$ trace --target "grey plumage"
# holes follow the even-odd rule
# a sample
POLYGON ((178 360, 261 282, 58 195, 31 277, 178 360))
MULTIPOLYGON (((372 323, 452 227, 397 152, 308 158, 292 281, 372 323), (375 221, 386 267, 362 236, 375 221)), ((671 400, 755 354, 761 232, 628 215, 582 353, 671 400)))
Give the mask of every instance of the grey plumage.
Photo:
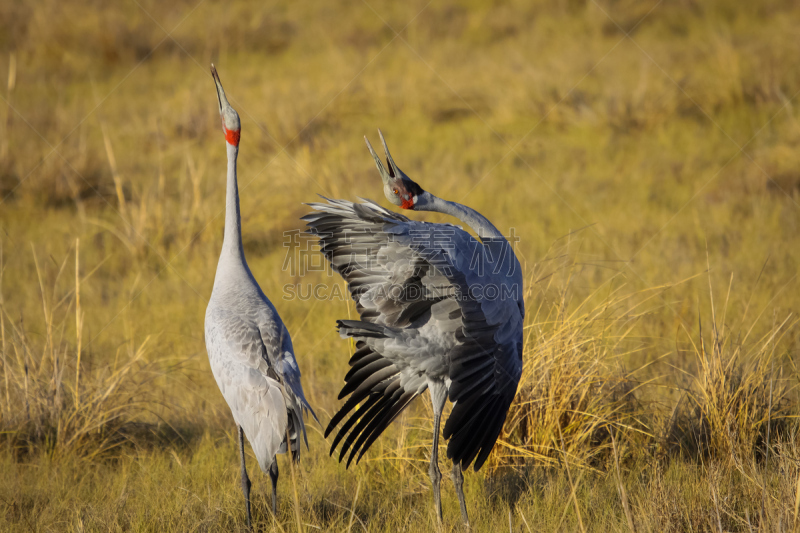
POLYGON ((331 421, 326 433, 330 433, 359 403, 370 397, 374 404, 363 403, 350 418, 352 425, 342 427, 332 443, 333 450, 350 430, 339 454, 342 460, 349 449, 348 463, 361 457, 375 439, 414 397, 430 386, 444 386, 456 404, 444 430, 449 439, 448 457, 466 467, 473 463, 476 470, 483 464, 495 442, 521 373, 522 332, 522 310, 516 300, 487 299, 470 294, 470 287, 494 284, 510 293, 521 286, 521 280, 498 280, 493 263, 482 272, 469 268, 470 261, 486 253, 486 246, 456 226, 412 221, 370 202, 357 204, 331 199, 327 204, 310 204, 317 212, 304 216, 312 233, 320 236, 322 251, 347 282, 361 321, 339 320, 339 333, 359 340, 340 397, 351 396, 331 421))
POLYGON ((468 523, 461 482, 461 469, 472 465, 476 471, 483 465, 496 441, 516 391, 522 368, 522 327, 524 315, 521 268, 507 240, 486 218, 468 207, 445 201, 421 189, 395 166, 384 140, 388 170, 369 146, 384 183, 384 192, 390 201, 405 208, 443 212, 460 218, 480 236, 479 241, 457 226, 413 221, 365 199, 359 204, 336 199, 310 205, 314 211, 304 216, 309 232, 319 237, 322 252, 347 283, 361 320, 338 320, 340 336, 356 339, 356 350, 339 397, 347 399, 326 428, 326 437, 341 424, 331 444, 331 454, 340 446, 339 460, 358 461, 389 424, 421 393, 430 389, 434 412, 434 435, 430 471, 439 520, 441 515, 437 458, 439 421, 447 397, 455 404, 443 430, 448 441, 447 456, 454 461, 453 473, 464 519, 468 523))
POLYGON ((290 336, 275 308, 263 293, 248 267, 242 246, 236 166, 240 128, 238 115, 228 103, 213 64, 212 73, 216 84, 228 159, 225 232, 211 297, 205 314, 205 340, 212 372, 239 428, 240 449, 242 464, 242 485, 246 500, 247 520, 250 527, 249 479, 245 469, 242 431, 247 438, 263 472, 268 473, 273 481, 273 512, 276 506, 277 461, 276 454, 286 452, 290 447, 294 457, 299 459, 301 433, 307 447, 303 411, 313 412, 304 396, 300 380, 300 372, 296 361, 290 336), (287 429, 291 443, 287 443, 287 429))

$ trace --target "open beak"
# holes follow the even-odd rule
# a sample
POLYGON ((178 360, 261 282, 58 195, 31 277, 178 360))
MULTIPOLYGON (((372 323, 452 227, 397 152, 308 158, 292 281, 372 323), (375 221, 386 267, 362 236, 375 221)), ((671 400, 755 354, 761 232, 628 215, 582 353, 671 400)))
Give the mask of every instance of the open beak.
POLYGON ((380 157, 376 154, 374 150, 366 136, 363 137, 371 154, 373 158, 382 180, 385 186, 391 177, 384 166, 382 161, 380 157))
POLYGON ((230 106, 226 98, 225 93, 216 69, 213 63, 211 65, 211 73, 215 83, 217 92, 219 107, 220 114, 222 114, 223 108, 230 106))
POLYGON ((368 148, 373 158, 383 181, 386 185, 390 179, 395 179, 405 177, 405 175, 397 166, 393 160, 385 140, 380 129, 378 131, 385 153, 388 170, 374 150, 366 136, 364 138, 368 148))

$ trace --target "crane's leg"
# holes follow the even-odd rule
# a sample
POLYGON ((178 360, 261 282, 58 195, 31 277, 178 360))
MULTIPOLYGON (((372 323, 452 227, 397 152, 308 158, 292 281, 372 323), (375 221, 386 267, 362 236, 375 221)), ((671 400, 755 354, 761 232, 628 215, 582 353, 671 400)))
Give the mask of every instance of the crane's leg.
POLYGON ((277 486, 279 473, 278 468, 278 462, 277 455, 274 459, 269 471, 269 475, 272 483, 272 509, 273 515, 277 515, 277 486))
POLYGON ((441 474, 438 464, 438 447, 440 424, 441 416, 447 396, 447 390, 442 383, 429 384, 432 401, 434 418, 433 439, 433 443, 429 468, 429 475, 432 482, 435 508, 438 524, 442 525, 442 513, 440 489, 441 474))
POLYGON ((453 466, 451 477, 455 486, 459 501, 463 521, 468 528, 470 526, 463 490, 463 481, 464 479, 460 462, 456 462, 453 466))
POLYGON ((241 478, 242 490, 244 495, 246 507, 246 515, 248 530, 252 530, 251 519, 250 488, 251 487, 251 483, 247 473, 246 466, 244 448, 244 435, 243 430, 240 425, 238 428, 239 446, 241 461, 241 478))

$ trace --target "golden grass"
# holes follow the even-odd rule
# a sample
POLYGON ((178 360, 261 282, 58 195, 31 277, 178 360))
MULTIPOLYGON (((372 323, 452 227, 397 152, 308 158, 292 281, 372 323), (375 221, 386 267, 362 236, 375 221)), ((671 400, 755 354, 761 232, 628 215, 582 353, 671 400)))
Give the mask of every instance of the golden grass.
MULTIPOLYGON (((713 302, 713 292, 710 291, 711 301, 710 331, 706 340, 700 324, 697 342, 692 342, 692 350, 696 358, 697 372, 689 376, 690 385, 686 407, 689 411, 673 430, 680 434, 680 444, 696 453, 709 453, 737 461, 742 457, 762 456, 766 461, 770 452, 770 439, 783 439, 797 414, 794 405, 797 374, 793 359, 784 360, 781 353, 785 346, 784 339, 796 328, 797 320, 790 315, 779 320, 775 315, 772 324, 760 338, 749 339, 760 317, 739 332, 726 331, 724 315, 719 328, 713 302), (783 433, 779 436, 773 432, 777 429, 783 433)), ((727 298, 723 312, 727 313, 727 298)))
POLYGON ((611 451, 613 431, 639 432, 652 437, 640 419, 642 413, 636 399, 636 392, 642 385, 631 370, 623 369, 623 365, 649 346, 631 337, 642 308, 652 296, 624 293, 625 286, 614 287, 617 280, 613 278, 577 305, 571 305, 569 286, 575 270, 572 266, 562 289, 550 292, 549 284, 533 298, 533 289, 526 300, 539 303, 526 330, 524 365, 517 396, 510 409, 492 465, 524 465, 531 462, 554 466, 567 462, 583 468, 597 468, 599 459, 611 451), (603 302, 594 307, 591 300, 599 293, 607 293, 603 302), (555 292, 555 301, 548 301, 551 292, 555 292))
MULTIPOLYGON (((80 302, 79 244, 75 244, 75 284, 73 290, 66 290, 61 283, 69 256, 55 269, 50 269, 51 280, 46 280, 47 274, 40 269, 36 251, 32 252, 37 271, 41 299, 44 337, 32 338, 23 321, 14 322, 1 303, 4 383, 5 402, 1 409, 4 439, 17 454, 36 453, 39 449, 56 460, 65 456, 76 456, 91 460, 108 456, 109 452, 127 441, 126 431, 132 430, 142 419, 142 414, 153 410, 161 403, 155 391, 164 372, 159 362, 147 360, 148 347, 152 340, 149 336, 138 343, 128 342, 119 347, 108 365, 97 365, 80 373, 82 329, 82 313, 80 302), (74 345, 65 336, 67 322, 72 319, 72 306, 74 310, 76 338, 74 345)), ((91 277, 90 271, 83 281, 91 277)))

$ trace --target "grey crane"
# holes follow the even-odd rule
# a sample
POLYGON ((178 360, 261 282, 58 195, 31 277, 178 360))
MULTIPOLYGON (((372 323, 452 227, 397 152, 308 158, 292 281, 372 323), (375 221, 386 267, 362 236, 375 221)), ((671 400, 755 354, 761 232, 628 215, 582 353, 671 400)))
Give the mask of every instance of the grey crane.
POLYGON ((346 281, 361 320, 338 320, 339 335, 357 342, 339 399, 348 397, 326 429, 326 437, 344 420, 331 444, 331 455, 341 443, 340 462, 348 452, 347 465, 360 459, 375 440, 415 397, 429 389, 433 408, 433 441, 429 470, 438 522, 442 520, 438 450, 440 420, 448 395, 453 407, 442 434, 448 440, 447 457, 453 461, 452 478, 457 492, 463 521, 469 524, 463 489, 463 470, 472 464, 476 471, 484 464, 498 437, 515 394, 522 369, 522 338, 524 311, 521 267, 508 241, 485 217, 471 208, 439 198, 421 188, 397 167, 379 130, 386 156, 386 167, 366 140, 383 182, 386 198, 404 209, 445 213, 459 218, 477 234, 479 240, 455 225, 414 221, 365 199, 362 203, 326 199, 327 203, 310 204, 314 211, 304 216, 309 232, 319 237, 321 251, 346 281))
POLYGON ((215 83, 227 152, 226 212, 223 242, 212 291, 205 318, 205 340, 211 368, 218 386, 230 408, 238 429, 238 440, 241 463, 241 482, 245 500, 248 529, 251 527, 250 492, 251 483, 247 474, 244 451, 244 435, 248 440, 262 470, 270 476, 272 484, 272 512, 277 512, 278 453, 284 453, 291 447, 293 459, 299 460, 300 433, 308 447, 302 412, 309 411, 316 418, 304 396, 300 380, 300 375, 290 336, 275 308, 262 291, 249 269, 243 250, 237 178, 237 161, 241 128, 238 114, 229 104, 213 63, 210 69, 215 83))

